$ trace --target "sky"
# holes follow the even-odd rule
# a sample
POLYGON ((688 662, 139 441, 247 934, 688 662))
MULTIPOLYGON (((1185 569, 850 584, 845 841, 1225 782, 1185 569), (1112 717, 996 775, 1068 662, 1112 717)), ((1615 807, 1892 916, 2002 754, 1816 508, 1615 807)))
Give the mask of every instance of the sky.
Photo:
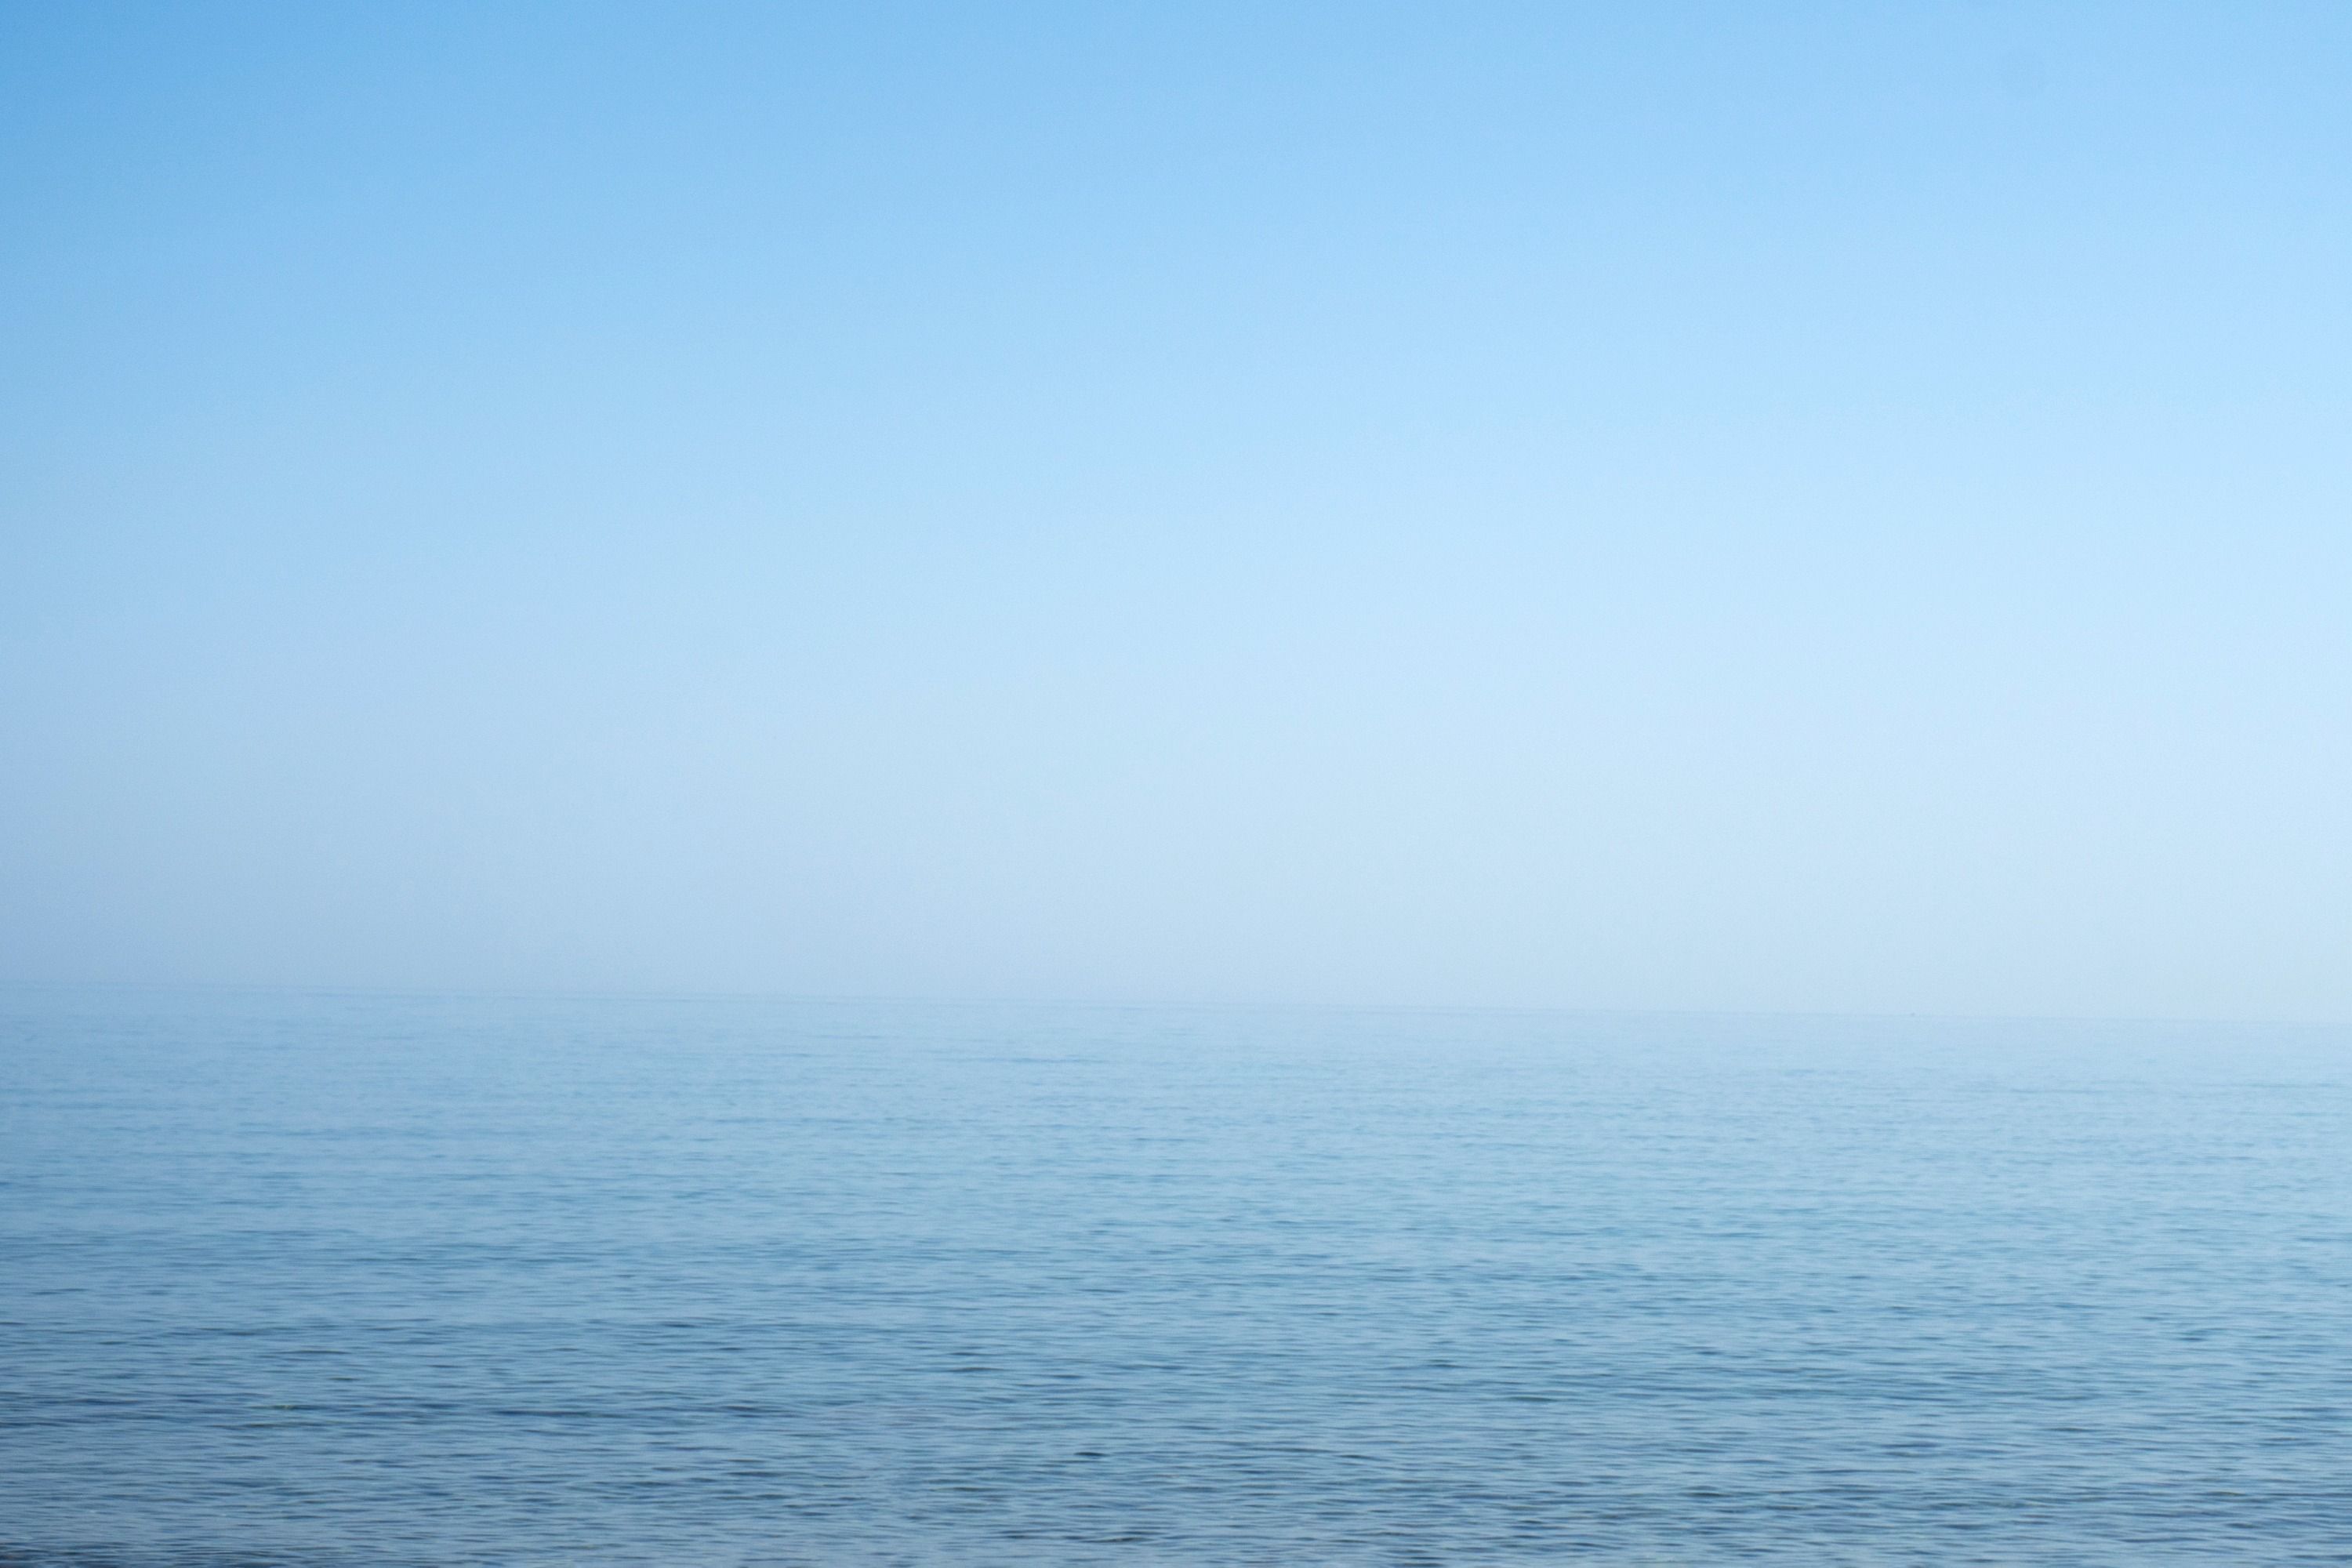
POLYGON ((2333 4, 845 5, 0 5, 0 981, 2352 1020, 2352 9, 2333 4))

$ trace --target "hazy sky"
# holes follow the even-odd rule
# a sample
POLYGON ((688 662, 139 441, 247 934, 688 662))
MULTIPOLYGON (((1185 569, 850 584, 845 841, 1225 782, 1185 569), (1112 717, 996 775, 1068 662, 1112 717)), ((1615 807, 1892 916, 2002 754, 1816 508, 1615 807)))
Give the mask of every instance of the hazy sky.
POLYGON ((789 5, 104 5, 0 3, 0 978, 2352 1018, 2352 7, 2331 4, 789 5))

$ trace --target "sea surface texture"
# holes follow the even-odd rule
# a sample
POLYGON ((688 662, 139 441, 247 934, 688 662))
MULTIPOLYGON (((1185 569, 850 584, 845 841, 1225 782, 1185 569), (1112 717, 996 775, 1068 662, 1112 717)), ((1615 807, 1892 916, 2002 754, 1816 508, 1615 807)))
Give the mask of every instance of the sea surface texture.
POLYGON ((0 994, 0 1562, 11 1564, 2167 1563, 2352 1562, 2352 1040, 2323 1030, 1370 1012, 1155 1010, 22 991, 0 994))

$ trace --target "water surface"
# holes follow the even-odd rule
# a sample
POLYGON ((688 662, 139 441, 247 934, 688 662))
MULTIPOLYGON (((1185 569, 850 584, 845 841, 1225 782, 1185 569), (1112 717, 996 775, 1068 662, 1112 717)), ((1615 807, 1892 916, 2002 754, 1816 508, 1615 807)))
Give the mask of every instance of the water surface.
POLYGON ((0 1562, 21 1563, 2336 1563, 2352 1562, 2352 1041, 2338 1032, 2216 1027, 583 1000, 479 1000, 119 991, 0 993, 0 1562))

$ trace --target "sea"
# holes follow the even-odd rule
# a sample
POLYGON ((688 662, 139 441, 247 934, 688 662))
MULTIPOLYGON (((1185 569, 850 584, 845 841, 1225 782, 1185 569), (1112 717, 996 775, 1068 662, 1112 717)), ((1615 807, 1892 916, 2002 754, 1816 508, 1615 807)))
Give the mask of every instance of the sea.
POLYGON ((720 1564, 2352 1563, 2352 1036, 2340 1029, 2209 1025, 22 988, 0 993, 0 1564, 28 1565, 720 1564))

